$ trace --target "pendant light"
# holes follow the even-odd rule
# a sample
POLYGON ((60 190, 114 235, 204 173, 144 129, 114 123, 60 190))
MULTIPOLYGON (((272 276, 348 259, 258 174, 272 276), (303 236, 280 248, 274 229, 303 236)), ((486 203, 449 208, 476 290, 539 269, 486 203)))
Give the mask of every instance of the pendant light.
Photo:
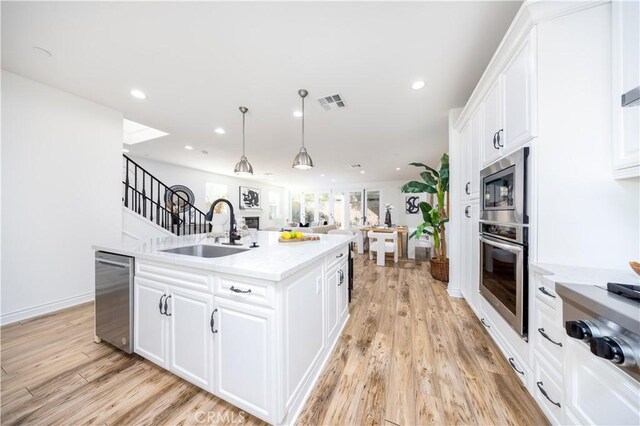
POLYGON ((245 115, 248 110, 246 107, 242 106, 238 108, 242 114, 242 133, 243 153, 241 158, 239 162, 235 166, 234 171, 237 175, 246 176, 253 175, 253 169, 251 165, 248 161, 245 155, 245 115))
POLYGON ((313 162, 311 158, 308 154, 306 149, 304 145, 304 122, 305 118, 304 107, 304 98, 308 95, 308 91, 304 89, 300 89, 298 93, 302 100, 302 144, 301 148, 299 152, 294 159, 292 167, 297 169, 306 170, 313 168, 313 162))

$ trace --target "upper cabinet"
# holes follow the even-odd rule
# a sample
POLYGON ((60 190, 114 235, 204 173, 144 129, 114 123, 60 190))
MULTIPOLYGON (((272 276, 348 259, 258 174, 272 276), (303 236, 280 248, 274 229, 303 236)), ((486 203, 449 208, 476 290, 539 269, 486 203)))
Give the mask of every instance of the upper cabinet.
POLYGON ((500 144, 504 134, 502 115, 502 78, 499 77, 486 96, 482 105, 484 113, 483 124, 482 156, 484 165, 492 162, 500 157, 500 144))
POLYGON ((612 128, 612 162, 614 177, 619 178, 628 178, 640 176, 640 101, 631 102, 629 106, 629 99, 637 97, 640 90, 640 2, 613 1, 612 6, 612 128), (627 105, 623 106, 622 94, 626 94, 627 105), (634 88, 637 93, 633 95, 634 88))
POLYGON ((511 152, 524 143, 536 136, 536 128, 535 81, 535 27, 525 39, 507 64, 502 74, 502 82, 504 94, 502 111, 504 115, 504 134, 500 141, 501 149, 506 152, 511 152))

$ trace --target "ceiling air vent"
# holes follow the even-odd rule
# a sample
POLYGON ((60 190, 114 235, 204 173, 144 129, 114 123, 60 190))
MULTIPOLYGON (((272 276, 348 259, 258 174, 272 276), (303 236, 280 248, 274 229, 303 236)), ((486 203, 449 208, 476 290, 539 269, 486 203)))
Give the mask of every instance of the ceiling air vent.
POLYGON ((318 98, 318 101, 323 108, 328 111, 331 110, 345 108, 346 104, 340 94, 334 94, 318 98))
POLYGON ((351 168, 362 168, 362 165, 360 164, 353 164, 352 163, 351 168))

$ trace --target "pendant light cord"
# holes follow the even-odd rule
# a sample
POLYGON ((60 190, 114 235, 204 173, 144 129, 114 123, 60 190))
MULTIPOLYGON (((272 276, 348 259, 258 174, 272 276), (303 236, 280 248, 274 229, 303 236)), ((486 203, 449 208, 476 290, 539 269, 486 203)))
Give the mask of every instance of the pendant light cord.
POLYGON ((305 112, 304 103, 305 99, 306 98, 302 97, 302 145, 303 149, 305 145, 304 143, 305 129, 305 112))
POLYGON ((246 112, 243 112, 242 115, 243 136, 243 156, 246 156, 245 149, 245 116, 246 112))

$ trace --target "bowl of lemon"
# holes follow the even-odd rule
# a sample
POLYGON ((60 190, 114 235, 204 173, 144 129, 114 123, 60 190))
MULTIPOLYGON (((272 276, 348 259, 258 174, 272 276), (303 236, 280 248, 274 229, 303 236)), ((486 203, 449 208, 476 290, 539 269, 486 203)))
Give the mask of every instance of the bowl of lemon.
POLYGON ((286 243, 290 243, 307 241, 311 241, 320 240, 319 236, 313 236, 309 235, 305 236, 302 232, 292 231, 283 231, 279 237, 279 242, 286 243))

